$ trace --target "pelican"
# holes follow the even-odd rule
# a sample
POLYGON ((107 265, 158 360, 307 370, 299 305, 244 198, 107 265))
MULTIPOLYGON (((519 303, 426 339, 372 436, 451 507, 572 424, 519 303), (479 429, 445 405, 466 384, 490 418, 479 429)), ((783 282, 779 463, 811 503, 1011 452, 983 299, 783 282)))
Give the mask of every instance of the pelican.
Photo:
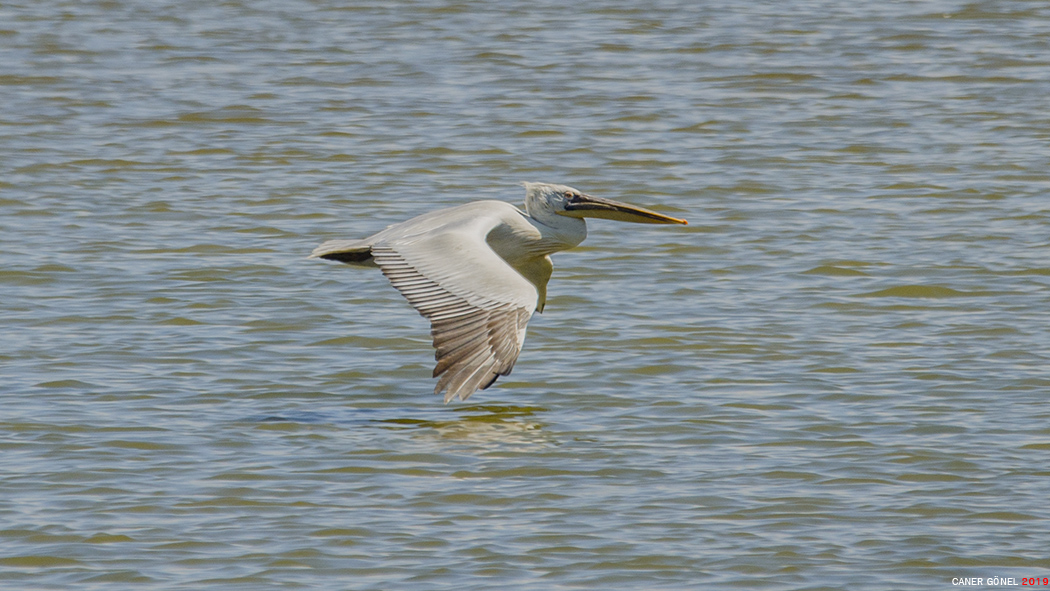
POLYGON ((585 217, 654 224, 687 224, 687 221, 617 201, 591 196, 565 185, 525 182, 525 211, 503 201, 483 200, 423 214, 360 240, 330 240, 317 247, 308 258, 322 258, 360 267, 377 267, 420 314, 430 321, 436 362, 432 377, 439 378, 434 394, 444 393, 445 404, 456 397, 465 400, 477 390, 489 388, 499 376, 510 374, 523 345, 527 324, 533 313, 544 310, 547 284, 553 269, 550 254, 575 247, 586 238, 585 217))

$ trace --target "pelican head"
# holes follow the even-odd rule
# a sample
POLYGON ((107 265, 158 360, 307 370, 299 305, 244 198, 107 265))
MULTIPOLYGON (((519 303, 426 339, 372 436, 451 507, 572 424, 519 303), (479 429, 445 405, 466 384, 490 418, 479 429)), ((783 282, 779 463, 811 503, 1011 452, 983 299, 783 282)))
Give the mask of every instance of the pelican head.
POLYGON ((656 224, 688 224, 686 220, 668 216, 646 209, 617 201, 591 196, 569 186, 554 184, 523 182, 526 189, 526 208, 530 215, 535 215, 540 212, 550 213, 573 218, 602 218, 626 222, 656 224))

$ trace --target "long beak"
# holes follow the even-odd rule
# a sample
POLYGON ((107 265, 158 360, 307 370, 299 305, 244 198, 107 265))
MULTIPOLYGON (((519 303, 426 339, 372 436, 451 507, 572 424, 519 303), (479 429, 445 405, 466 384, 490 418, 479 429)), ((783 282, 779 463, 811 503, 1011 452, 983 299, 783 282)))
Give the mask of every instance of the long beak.
POLYGON ((688 224, 686 220, 668 216, 646 209, 628 204, 585 194, 581 194, 577 197, 572 197, 565 206, 566 214, 572 217, 588 217, 609 219, 627 222, 657 224, 688 224))

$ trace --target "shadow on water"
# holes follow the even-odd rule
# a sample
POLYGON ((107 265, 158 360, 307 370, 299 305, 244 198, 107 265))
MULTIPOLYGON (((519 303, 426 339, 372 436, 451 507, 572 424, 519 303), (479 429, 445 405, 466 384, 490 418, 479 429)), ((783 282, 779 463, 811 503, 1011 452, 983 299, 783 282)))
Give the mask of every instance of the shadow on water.
POLYGON ((473 405, 448 409, 458 414, 461 418, 452 421, 446 420, 403 419, 385 419, 378 422, 417 426, 432 426, 445 423, 471 422, 482 423, 502 423, 522 417, 529 417, 538 412, 546 412, 547 408, 524 406, 488 405, 473 405))
MULTIPOLYGON (((393 409, 379 409, 353 408, 346 411, 353 414, 353 418, 337 417, 332 413, 327 413, 312 411, 293 412, 280 415, 265 415, 245 418, 247 422, 260 422, 265 423, 280 422, 354 424, 381 423, 408 425, 427 425, 446 422, 450 419, 378 418, 374 415, 389 414, 393 409)), ((464 421, 496 423, 516 418, 533 416, 534 414, 548 412, 548 408, 532 406, 493 405, 477 405, 454 407, 436 407, 432 410, 416 410, 420 413, 430 413, 444 417, 451 413, 462 416, 453 422, 464 421)), ((404 409, 396 409, 399 415, 404 409)))
POLYGON ((460 408, 448 409, 457 414, 456 418, 448 418, 444 408, 441 417, 431 419, 398 417, 374 421, 390 428, 424 430, 445 439, 479 440, 508 442, 541 430, 544 425, 531 419, 535 413, 546 413, 547 409, 539 407, 493 405, 473 405, 460 408))
POLYGON ((247 418, 245 422, 258 424, 262 426, 285 427, 327 425, 336 428, 349 428, 375 426, 393 430, 412 430, 418 433, 427 432, 448 439, 461 439, 506 440, 543 429, 544 424, 533 419, 535 415, 547 412, 547 408, 531 406, 492 405, 473 405, 460 407, 436 407, 431 410, 415 409, 413 417, 404 417, 404 409, 347 409, 346 413, 298 412, 279 415, 267 415, 247 418), (389 416, 395 413, 402 416, 389 416))

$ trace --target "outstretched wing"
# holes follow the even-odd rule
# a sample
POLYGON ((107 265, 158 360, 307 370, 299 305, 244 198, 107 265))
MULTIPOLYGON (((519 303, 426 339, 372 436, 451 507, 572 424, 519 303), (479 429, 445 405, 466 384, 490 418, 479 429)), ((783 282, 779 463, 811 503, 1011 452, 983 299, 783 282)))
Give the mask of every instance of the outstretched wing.
POLYGON ((455 220, 435 231, 394 233, 382 232, 371 249, 373 260, 391 282, 430 323, 437 363, 433 376, 439 378, 435 393, 445 392, 445 403, 455 397, 465 400, 476 390, 488 388, 500 376, 510 373, 519 355, 525 336, 527 324, 537 306, 538 293, 536 287, 493 251, 485 239, 490 231, 502 222, 499 215, 479 215, 475 212, 455 220))

